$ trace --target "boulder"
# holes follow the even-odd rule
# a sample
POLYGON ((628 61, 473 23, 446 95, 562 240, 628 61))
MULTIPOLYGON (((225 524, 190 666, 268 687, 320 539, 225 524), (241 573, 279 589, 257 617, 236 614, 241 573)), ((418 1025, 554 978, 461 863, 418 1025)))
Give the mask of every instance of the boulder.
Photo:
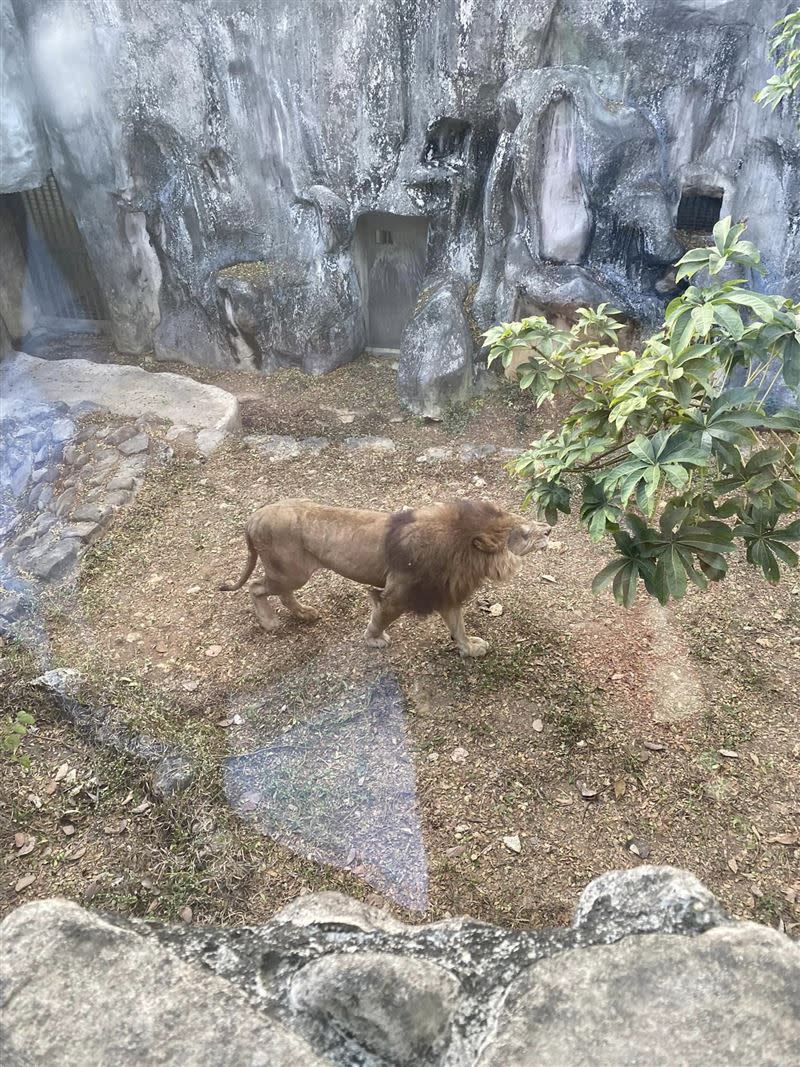
POLYGON ((456 281, 439 280, 423 293, 415 315, 403 334, 398 374, 398 391, 401 402, 417 415, 435 419, 441 418, 448 406, 466 400, 471 395, 473 382, 473 342, 464 307, 466 288, 456 281))
MULTIPOLYGON (((0 394, 4 399, 4 417, 25 414, 26 407, 34 403, 60 401, 72 408, 87 400, 117 415, 137 417, 144 413, 198 429, 198 445, 205 455, 218 446, 227 434, 239 427, 238 402, 233 395, 217 387, 199 383, 188 377, 169 373, 153 373, 134 366, 99 364, 80 359, 49 361, 17 351, 0 364, 0 394)), ((139 436, 121 442, 119 450, 139 451, 139 436)), ((108 456, 116 456, 116 452, 109 449, 108 456)))

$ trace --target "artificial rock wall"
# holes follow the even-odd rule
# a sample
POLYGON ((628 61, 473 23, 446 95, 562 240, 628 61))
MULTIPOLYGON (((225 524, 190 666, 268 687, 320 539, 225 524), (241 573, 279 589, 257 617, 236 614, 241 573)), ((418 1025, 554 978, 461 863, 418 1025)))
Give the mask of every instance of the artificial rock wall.
POLYGON ((378 261, 396 291, 415 290, 401 347, 401 391, 414 410, 434 414, 444 398, 468 389, 476 330, 520 312, 564 313, 582 303, 609 299, 635 318, 656 317, 670 291, 669 265, 684 251, 674 229, 682 190, 721 193, 723 213, 745 218, 768 263, 764 287, 792 294, 800 291, 800 133, 789 103, 771 115, 751 100, 772 71, 766 52, 768 29, 795 4, 784 0, 305 0, 31 0, 0 0, 4 57, 0 193, 38 186, 51 167, 83 233, 109 310, 115 343, 130 352, 154 348, 158 357, 265 370, 286 363, 319 373, 354 358, 369 342, 369 305, 382 281, 363 268, 370 258, 358 241, 379 239, 380 227, 356 226, 370 212, 425 219, 428 225, 423 251, 382 247, 378 261))

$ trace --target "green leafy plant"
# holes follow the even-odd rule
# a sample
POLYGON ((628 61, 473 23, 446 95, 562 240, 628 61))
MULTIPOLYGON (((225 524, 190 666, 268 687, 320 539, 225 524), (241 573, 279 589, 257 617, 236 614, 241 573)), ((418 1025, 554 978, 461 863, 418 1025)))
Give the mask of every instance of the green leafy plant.
POLYGON ((800 87, 800 10, 787 15, 776 24, 771 40, 770 53, 774 58, 777 72, 755 96, 756 101, 774 110, 783 100, 792 96, 800 87))
POLYGON ((559 430, 546 432, 511 466, 528 484, 525 500, 552 524, 571 511, 574 496, 580 497, 580 519, 594 542, 611 535, 617 555, 593 581, 597 592, 610 585, 617 600, 632 605, 640 584, 662 603, 684 595, 690 583, 702 589, 726 575, 729 556, 738 543, 744 545, 747 560, 771 582, 778 581, 782 567, 796 567, 799 558, 792 544, 800 539, 800 413, 790 408, 767 414, 765 402, 781 378, 796 392, 800 384, 800 306, 783 297, 758 294, 742 279, 718 280, 724 268, 761 272, 759 249, 742 237, 746 227, 727 218, 715 225, 712 245, 690 250, 678 264, 677 277, 694 283, 667 306, 663 326, 645 342, 641 353, 618 348, 616 340, 623 326, 614 308, 580 309, 572 329, 556 329, 540 316, 498 325, 484 335, 490 363, 499 359, 506 368, 521 351, 527 359, 517 370, 518 384, 539 405, 557 396, 571 396, 574 404, 559 430), (730 385, 733 371, 743 384, 730 385), (706 285, 695 282, 702 271, 706 285))
POLYGON ((35 720, 31 714, 22 710, 18 710, 15 717, 6 719, 0 728, 0 749, 10 762, 15 762, 27 768, 31 762, 26 754, 20 752, 20 748, 28 732, 29 727, 34 724, 35 720))

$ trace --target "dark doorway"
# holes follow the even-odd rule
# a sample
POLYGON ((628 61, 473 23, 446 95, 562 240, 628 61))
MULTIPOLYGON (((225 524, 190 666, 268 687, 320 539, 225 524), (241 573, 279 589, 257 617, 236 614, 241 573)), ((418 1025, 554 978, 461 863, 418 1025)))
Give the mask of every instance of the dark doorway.
POLYGON ((27 284, 44 317, 57 319, 99 322, 107 318, 105 304, 90 262, 84 241, 73 215, 64 203, 55 177, 51 173, 43 186, 22 192, 2 196, 3 205, 8 211, 24 254, 27 271, 27 284))
POLYGON ((428 224, 427 219, 383 213, 372 213, 361 216, 357 224, 355 244, 355 259, 361 285, 366 323, 367 345, 372 350, 394 352, 399 349, 403 329, 411 318, 425 273, 428 224))
POLYGON ((697 233, 711 233, 715 224, 720 220, 723 196, 722 192, 703 193, 687 190, 683 194, 679 205, 676 225, 677 229, 697 233))

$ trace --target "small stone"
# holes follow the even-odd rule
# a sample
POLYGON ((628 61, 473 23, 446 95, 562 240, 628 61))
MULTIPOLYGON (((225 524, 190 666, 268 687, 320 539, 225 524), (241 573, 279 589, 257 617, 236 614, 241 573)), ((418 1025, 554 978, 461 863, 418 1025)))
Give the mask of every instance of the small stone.
POLYGON ((416 458, 416 463, 421 463, 444 462, 453 458, 453 450, 445 447, 434 446, 427 449, 416 458))
POLYGON ((49 510, 54 514, 60 518, 69 513, 76 503, 78 494, 76 488, 73 487, 65 490, 57 496, 51 505, 49 510))
POLYGON ((62 577, 71 570, 77 561, 79 552, 78 542, 73 538, 67 538, 51 544, 38 545, 17 559, 23 570, 45 581, 53 581, 62 577))
POLYGON ((50 428, 50 433, 54 441, 59 442, 63 442, 71 438, 75 432, 75 425, 70 419, 57 419, 52 424, 50 428))
POLYGON ((105 500, 105 504, 111 508, 118 508, 127 505, 132 500, 132 494, 128 492, 118 491, 106 493, 105 500))
POLYGON ((62 537, 74 537, 84 541, 91 542, 101 530, 100 524, 94 522, 84 521, 74 523, 63 528, 62 533, 62 537))
POLYGON ((129 491, 134 489, 136 484, 134 476, 121 474, 109 480, 107 488, 112 491, 118 490, 123 491, 129 491))
POLYGON ((468 758, 468 751, 462 747, 456 747, 451 754, 451 760, 456 763, 465 763, 468 758))
POLYGON ((385 452, 394 452, 396 448, 394 441, 386 437, 372 436, 365 436, 361 437, 352 437, 346 438, 344 444, 347 449, 356 451, 385 452))
POLYGON ((147 450, 149 445, 149 437, 143 433, 122 442, 118 447, 118 451, 124 456, 130 456, 140 454, 147 450))
POLYGON ((138 436, 138 428, 130 424, 116 427, 108 432, 105 436, 106 444, 118 446, 138 436))
POLYGON ((505 847, 510 851, 517 854, 521 854, 521 843, 519 835, 503 836, 502 841, 505 847))
POLYGON ((111 514, 110 508, 93 503, 89 503, 76 508, 72 513, 71 519, 76 522, 89 522, 102 525, 107 521, 111 514))

